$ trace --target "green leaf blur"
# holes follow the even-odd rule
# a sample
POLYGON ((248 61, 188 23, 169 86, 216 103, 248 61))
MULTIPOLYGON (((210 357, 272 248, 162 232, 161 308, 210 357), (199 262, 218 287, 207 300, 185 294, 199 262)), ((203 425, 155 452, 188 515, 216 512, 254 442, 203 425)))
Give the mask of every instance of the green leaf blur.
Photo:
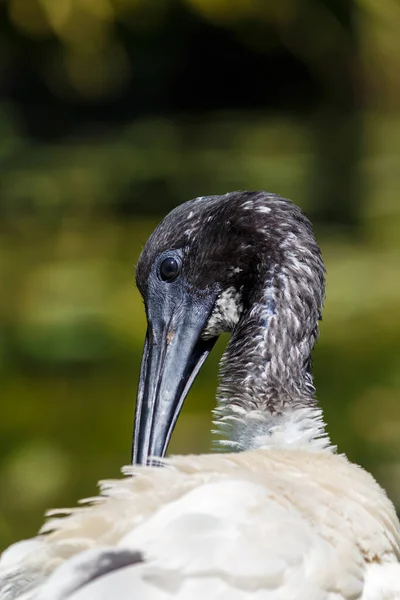
MULTIPOLYGON (((139 0, 11 0, 2 6, 0 82, 13 82, 0 97, 0 506, 0 547, 37 532, 47 508, 74 505, 79 498, 96 494, 96 480, 118 476, 121 466, 129 462, 135 395, 146 322, 142 302, 134 284, 135 263, 150 232, 168 209, 194 196, 240 189, 266 189, 290 198, 302 207, 315 222, 328 273, 327 299, 319 342, 314 353, 314 371, 318 393, 333 441, 352 459, 373 472, 400 509, 400 169, 399 6, 394 2, 298 2, 197 0, 158 2, 139 0), (242 78, 241 61, 248 51, 273 66, 278 52, 289 53, 294 62, 276 64, 286 70, 282 89, 298 76, 286 106, 273 105, 274 88, 266 83, 266 102, 252 101, 258 90, 237 91, 241 102, 219 88, 211 105, 196 105, 199 89, 190 78, 192 63, 181 80, 177 74, 185 61, 185 35, 197 28, 215 53, 195 64, 211 69, 221 49, 210 34, 231 36, 238 48, 231 74, 220 74, 231 82, 242 78), (186 84, 193 93, 190 99, 162 102, 178 80, 181 95, 186 84), (305 92, 301 83, 309 77, 296 70, 300 63, 318 84, 305 92), (131 113, 123 103, 144 94, 131 113)), ((226 339, 221 340, 194 385, 173 438, 171 452, 208 452, 212 446, 210 430, 218 364, 226 339)), ((212 84, 203 97, 214 95, 212 84)))

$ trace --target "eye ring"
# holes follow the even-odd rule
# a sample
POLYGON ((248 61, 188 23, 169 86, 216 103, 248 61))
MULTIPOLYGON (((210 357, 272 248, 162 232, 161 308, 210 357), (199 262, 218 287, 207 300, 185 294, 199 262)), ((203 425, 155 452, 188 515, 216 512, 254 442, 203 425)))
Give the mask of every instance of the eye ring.
POLYGON ((178 260, 173 257, 166 257, 161 263, 159 269, 160 276, 163 281, 170 282, 176 279, 180 272, 181 266, 178 260))

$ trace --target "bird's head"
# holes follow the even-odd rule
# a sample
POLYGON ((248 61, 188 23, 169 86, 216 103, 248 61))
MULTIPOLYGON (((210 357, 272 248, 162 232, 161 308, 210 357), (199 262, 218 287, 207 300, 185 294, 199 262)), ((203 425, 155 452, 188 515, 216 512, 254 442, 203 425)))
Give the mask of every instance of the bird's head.
MULTIPOLYGON (((232 332, 245 314, 251 310, 255 301, 254 295, 260 284, 264 284, 272 268, 284 266, 288 250, 285 244, 292 236, 297 240, 298 261, 303 261, 302 248, 318 251, 309 222, 295 205, 276 196, 262 192, 235 192, 222 196, 200 197, 180 205, 167 215, 151 235, 143 250, 137 266, 136 281, 144 300, 148 325, 141 369, 136 410, 133 461, 137 463, 147 463, 150 457, 163 457, 184 400, 197 374, 221 332, 232 332)), ((286 264, 291 267, 296 278, 296 260, 286 264)), ((269 310, 274 310, 273 301, 269 310)))

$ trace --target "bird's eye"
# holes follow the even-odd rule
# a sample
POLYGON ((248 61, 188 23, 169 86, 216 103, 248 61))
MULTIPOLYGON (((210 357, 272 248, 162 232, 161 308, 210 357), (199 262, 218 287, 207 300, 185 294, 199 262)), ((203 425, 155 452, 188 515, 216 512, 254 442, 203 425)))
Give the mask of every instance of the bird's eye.
POLYGON ((160 274, 161 278, 165 281, 171 281, 175 279, 178 275, 180 271, 180 263, 174 258, 171 257, 164 259, 160 266, 160 274))

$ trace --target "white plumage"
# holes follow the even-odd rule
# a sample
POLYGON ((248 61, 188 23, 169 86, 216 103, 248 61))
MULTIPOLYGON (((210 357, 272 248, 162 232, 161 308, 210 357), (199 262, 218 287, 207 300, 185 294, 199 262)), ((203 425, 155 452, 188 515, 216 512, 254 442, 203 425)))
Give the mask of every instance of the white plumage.
POLYGON ((54 530, 36 542, 29 541, 15 550, 16 556, 4 559, 1 574, 1 600, 16 598, 27 600, 102 600, 108 598, 152 600, 210 598, 214 599, 311 600, 386 600, 400 598, 400 531, 395 511, 383 491, 368 473, 329 451, 285 450, 270 449, 245 452, 238 454, 177 457, 167 460, 167 468, 126 468, 138 476, 102 483, 103 495, 90 506, 74 509, 69 516, 49 519, 43 531, 54 530), (35 587, 21 596, 14 595, 19 586, 23 589, 27 581, 35 587), (138 564, 137 550, 145 561, 138 564), (392 586, 385 595, 385 586, 392 586), (78 552, 74 559, 65 560, 78 552))
MULTIPOLYGON (((233 342, 224 359, 218 420, 234 429, 229 444, 243 452, 162 459, 164 467, 141 466, 125 467, 123 479, 101 483, 101 496, 84 501, 80 508, 51 512, 38 538, 10 546, 0 560, 0 600, 396 600, 400 600, 400 526, 392 503, 370 474, 336 453, 326 432, 320 409, 316 408, 308 358, 313 344, 323 291, 322 261, 310 262, 320 276, 313 290, 308 260, 317 251, 305 217, 288 203, 267 195, 243 195, 199 199, 182 211, 185 228, 188 210, 192 225, 190 244, 199 236, 198 202, 206 207, 201 223, 218 222, 216 209, 228 206, 231 212, 254 209, 258 219, 277 218, 284 268, 271 268, 269 253, 259 301, 247 307, 243 280, 225 283, 225 296, 219 288, 198 331, 207 337, 231 329, 233 342), (292 218, 294 247, 287 242, 292 238, 284 225, 292 218), (296 253, 302 240, 304 253, 296 253), (303 328, 302 318, 310 323, 303 328)), ((164 338, 155 336, 154 349, 148 333, 142 368, 136 424, 135 452, 146 462, 149 448, 155 448, 162 457, 177 413, 190 384, 190 373, 180 370, 178 392, 163 375, 173 373, 167 359, 161 364, 155 353, 165 343, 165 353, 196 352, 196 340, 187 351, 185 337, 179 338, 179 324, 171 326, 175 313, 173 300, 178 294, 180 314, 184 303, 181 288, 165 287, 157 310, 172 310, 170 321, 163 318, 164 338), (181 401, 172 411, 168 408, 177 396, 181 401), (157 405, 160 388, 164 394, 164 404, 157 405), (157 410, 167 423, 157 421, 157 410)), ((165 231, 161 229, 163 245, 148 262, 153 270, 159 259, 165 261, 165 231)), ((164 264, 165 279, 181 258, 176 251, 164 264)), ((246 265, 227 265, 228 277, 242 277, 246 265)), ((196 361, 202 365, 206 342, 201 342, 196 361)), ((164 285, 147 272, 153 291, 164 285)), ((184 335, 195 327, 187 317, 184 335)), ((261 270, 251 255, 248 263, 261 270)), ((156 320, 148 309, 150 323, 156 320)))

